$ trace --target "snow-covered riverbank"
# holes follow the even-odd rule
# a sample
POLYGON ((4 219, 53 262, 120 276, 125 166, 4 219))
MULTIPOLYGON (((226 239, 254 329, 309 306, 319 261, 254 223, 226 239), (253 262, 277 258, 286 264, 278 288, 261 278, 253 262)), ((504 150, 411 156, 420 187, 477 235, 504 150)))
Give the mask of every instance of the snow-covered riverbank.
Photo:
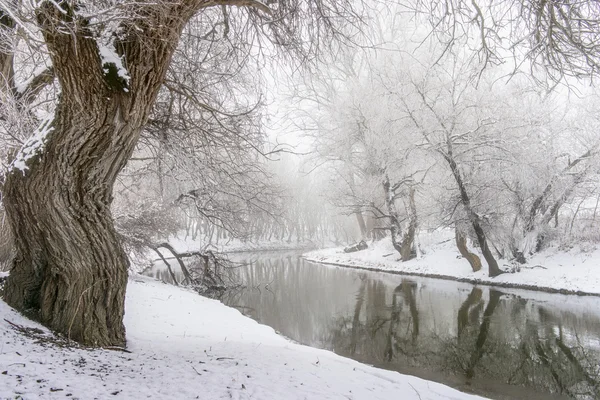
POLYGON ((479 399, 440 384, 371 367, 326 351, 295 344, 278 335, 270 328, 241 315, 238 311, 189 291, 160 283, 147 277, 133 276, 128 285, 125 322, 130 353, 112 350, 90 350, 57 346, 47 339, 52 338, 46 329, 22 316, 0 301, 0 337, 0 398, 36 399, 41 398, 101 399, 112 398, 135 399, 312 399, 479 399), (26 327, 26 335, 16 326, 26 327))
POLYGON ((426 253, 420 258, 405 262, 399 261, 399 255, 392 246, 390 240, 386 239, 370 244, 368 249, 353 253, 344 253, 342 248, 333 248, 309 252, 303 255, 308 261, 372 270, 456 280, 467 282, 554 292, 569 294, 587 294, 600 295, 600 250, 594 248, 586 249, 578 246, 567 251, 561 251, 555 248, 550 248, 530 257, 525 265, 508 265, 499 261, 501 268, 514 271, 492 278, 488 277, 486 263, 480 254, 483 265, 482 271, 473 272, 468 262, 461 257, 452 238, 445 238, 446 235, 439 235, 428 239, 429 243, 424 248, 426 253))

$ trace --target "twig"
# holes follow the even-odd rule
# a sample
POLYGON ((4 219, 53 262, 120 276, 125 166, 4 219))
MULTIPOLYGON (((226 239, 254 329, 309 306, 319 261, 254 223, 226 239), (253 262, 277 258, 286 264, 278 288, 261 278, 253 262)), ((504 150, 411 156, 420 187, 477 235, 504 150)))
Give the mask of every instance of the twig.
POLYGON ((106 346, 108 347, 103 347, 103 349, 115 351, 119 351, 127 353, 133 353, 133 352, 125 348, 116 346, 106 346))
POLYGON ((419 398, 420 400, 421 398, 420 393, 415 389, 413 385, 408 382, 407 382, 416 393, 419 398))
POLYGON ((193 366, 191 366, 194 371, 199 375, 203 375, 193 366))

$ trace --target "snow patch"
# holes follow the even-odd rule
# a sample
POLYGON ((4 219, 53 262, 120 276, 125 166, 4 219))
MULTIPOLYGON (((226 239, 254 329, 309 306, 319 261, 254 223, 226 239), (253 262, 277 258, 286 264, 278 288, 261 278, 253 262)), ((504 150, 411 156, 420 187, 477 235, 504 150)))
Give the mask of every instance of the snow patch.
MULTIPOLYGON (((514 265, 506 264, 506 260, 498 260, 502 268, 513 273, 506 273, 494 278, 488 277, 488 269, 483 257, 479 254, 484 266, 479 272, 473 272, 467 261, 460 256, 453 239, 453 230, 440 230, 436 232, 421 234, 420 240, 424 253, 422 258, 403 262, 393 247, 389 238, 370 244, 369 249, 353 253, 343 253, 343 247, 313 251, 303 255, 308 261, 332 264, 350 267, 449 279, 463 280, 472 283, 514 287, 567 293, 600 295, 600 249, 586 250, 580 245, 568 251, 562 251, 555 247, 528 256, 526 265, 514 265)), ((473 246, 470 251, 478 252, 473 246)))
POLYGON ((42 153, 46 143, 48 135, 55 129, 51 125, 55 115, 51 115, 45 118, 30 138, 26 141, 9 167, 9 172, 19 170, 24 174, 27 169, 27 162, 37 155, 42 153))
MULTIPOLYGON (((113 44, 104 44, 98 43, 98 49, 99 55, 101 59, 101 63, 103 70, 104 74, 109 74, 110 70, 109 65, 114 65, 117 71, 117 77, 122 78, 128 87, 130 80, 130 76, 127 70, 124 66, 122 61, 122 57, 118 56, 115 49, 113 44)), ((122 91, 128 92, 127 86, 122 91)))

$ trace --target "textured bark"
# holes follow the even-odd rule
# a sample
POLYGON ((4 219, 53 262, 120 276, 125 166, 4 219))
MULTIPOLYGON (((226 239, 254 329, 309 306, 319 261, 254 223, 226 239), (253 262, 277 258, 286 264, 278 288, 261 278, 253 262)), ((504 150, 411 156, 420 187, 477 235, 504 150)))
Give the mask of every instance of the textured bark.
POLYGON ((475 254, 470 252, 467 246, 466 237, 456 226, 455 231, 455 236, 457 248, 458 248, 461 255, 468 261, 471 266, 473 271, 476 272, 480 270, 482 266, 480 258, 475 254))
POLYGON ((98 346, 121 345, 125 344, 125 330, 122 322, 127 279, 128 259, 117 238, 110 210, 113 186, 118 173, 130 157, 159 89, 182 28, 193 13, 195 2, 184 5, 150 5, 138 13, 140 19, 124 22, 128 36, 115 43, 118 52, 123 54, 131 79, 127 88, 104 75, 96 42, 87 30, 85 21, 78 20, 68 8, 63 14, 48 2, 39 15, 39 23, 52 59, 54 72, 61 86, 61 95, 43 151, 27 161, 27 171, 12 170, 8 175, 4 187, 5 206, 15 241, 17 254, 6 284, 4 298, 13 307, 35 313, 43 324, 84 344, 98 346), (69 26, 69 33, 60 28, 61 24, 69 26))

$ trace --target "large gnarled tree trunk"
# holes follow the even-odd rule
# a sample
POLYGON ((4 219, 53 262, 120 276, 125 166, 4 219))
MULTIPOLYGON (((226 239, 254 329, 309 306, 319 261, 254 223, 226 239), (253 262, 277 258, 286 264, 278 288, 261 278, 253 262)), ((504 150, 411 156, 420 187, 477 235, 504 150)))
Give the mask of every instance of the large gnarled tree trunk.
POLYGON ((184 25, 202 3, 192 1, 181 3, 148 3, 138 7, 137 17, 122 23, 124 38, 113 41, 117 54, 122 55, 130 77, 129 82, 115 78, 115 64, 102 64, 98 44, 87 27, 88 21, 78 17, 64 2, 60 11, 50 1, 44 5, 37 16, 51 56, 55 74, 61 86, 61 95, 54 118, 46 128, 43 149, 39 142, 35 154, 25 157, 23 151, 18 159, 26 168, 21 170, 14 168, 8 175, 3 189, 6 210, 14 236, 17 254, 5 289, 4 300, 16 309, 33 311, 44 324, 84 344, 100 346, 125 344, 125 330, 123 324, 124 302, 127 279, 128 259, 117 238, 110 210, 113 185, 118 174, 131 155, 157 94, 184 25))

